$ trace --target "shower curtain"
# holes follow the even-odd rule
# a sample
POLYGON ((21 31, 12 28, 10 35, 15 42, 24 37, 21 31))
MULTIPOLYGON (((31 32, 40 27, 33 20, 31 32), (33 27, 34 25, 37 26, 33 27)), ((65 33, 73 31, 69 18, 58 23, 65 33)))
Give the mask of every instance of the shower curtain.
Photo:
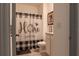
POLYGON ((36 43, 43 41, 43 28, 42 19, 42 15, 38 14, 33 14, 29 13, 31 14, 28 13, 16 12, 16 51, 27 51, 29 49, 34 49, 39 48, 38 44, 36 43))

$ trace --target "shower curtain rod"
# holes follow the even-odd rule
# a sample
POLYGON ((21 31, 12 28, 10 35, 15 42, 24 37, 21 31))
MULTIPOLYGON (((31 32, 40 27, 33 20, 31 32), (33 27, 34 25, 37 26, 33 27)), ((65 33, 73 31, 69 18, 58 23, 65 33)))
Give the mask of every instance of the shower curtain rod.
POLYGON ((33 16, 40 17, 42 18, 42 15, 40 14, 36 14, 26 13, 20 12, 16 12, 16 16, 17 14, 22 15, 28 16, 32 16, 35 17, 33 16))

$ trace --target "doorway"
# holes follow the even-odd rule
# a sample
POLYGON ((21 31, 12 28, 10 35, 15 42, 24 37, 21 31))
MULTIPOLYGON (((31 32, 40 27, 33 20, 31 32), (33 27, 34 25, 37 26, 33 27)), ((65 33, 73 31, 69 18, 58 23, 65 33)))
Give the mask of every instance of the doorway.
MULTIPOLYGON (((71 5, 69 5, 70 7, 69 7, 70 8, 70 19, 73 19, 73 21, 70 20, 70 28, 72 28, 72 29, 70 29, 70 34, 71 34, 69 41, 70 40, 70 43, 69 43, 70 44, 70 51, 69 51, 70 55, 76 55, 76 48, 77 48, 77 43, 76 43, 77 42, 77 38, 76 38, 77 37, 76 34, 77 34, 77 27, 76 26, 77 26, 77 4, 71 4, 71 5), (73 9, 73 8, 75 8, 73 9), (74 22, 74 21, 76 21, 74 22), (73 26, 72 25, 73 24, 73 26), (73 27, 74 26, 74 28, 73 27), (76 33, 74 34, 74 33, 76 33), (74 36, 72 37, 72 36, 74 36), (72 10, 72 11, 71 11, 72 10), (76 12, 75 12, 76 11, 76 12), (73 17, 72 17, 73 16, 73 17), (76 19, 76 20, 75 20, 76 19)), ((16 12, 15 12, 16 10, 15 10, 16 8, 15 7, 16 7, 16 4, 13 4, 11 5, 12 9, 10 9, 10 10, 13 10, 11 11, 12 12, 12 46, 11 47, 12 47, 12 50, 10 52, 13 52, 11 53, 12 55, 16 55, 16 40, 13 40, 13 39, 16 39, 16 30, 15 29, 16 29, 16 24, 15 23, 17 22, 15 20, 16 20, 16 16, 15 15, 16 15, 16 12)), ((55 48, 56 45, 52 44, 54 42, 53 40, 51 42, 52 45, 50 46, 51 48, 47 50, 50 51, 50 49, 52 50, 52 47, 54 47, 55 48), (51 47, 51 46, 53 46, 51 47)), ((4 34, 3 35, 1 30, 1 34, 3 38, 5 35, 7 39, 9 39, 8 36, 6 36, 7 34, 4 35, 4 34)), ((7 41, 3 40, 3 42, 5 42, 6 44, 5 46, 8 45, 7 42, 9 42, 8 40, 7 41)), ((7 27, 8 30, 10 29, 7 27, 9 25, 9 23, 5 23, 7 25, 6 27, 7 27)), ((52 55, 54 55, 54 54, 56 55, 53 49, 53 52, 51 51, 51 53, 54 53, 52 55)), ((8 19, 7 19, 8 21, 7 22, 9 22, 10 19, 9 19, 9 16, 8 19)), ((0 26, 1 29, 3 27, 3 25, 0 26)), ((0 51, 3 53, 4 56, 5 52, 0 51)), ((3 45, 4 46, 2 42, 1 45, 3 45)), ((55 3, 54 6, 56 7, 55 3)), ((10 5, 7 6, 10 7, 10 5)), ((58 26, 58 27, 61 27, 61 26, 58 26)), ((1 48, 4 48, 0 46, 1 48)), ((59 17, 57 16, 56 18, 59 17)), ((1 4, 0 6, 2 6, 1 4)), ((46 6, 45 4, 44 6, 46 6)), ((58 53, 57 55, 59 55, 58 53)), ((61 3, 60 6, 61 6, 61 3)), ((4 13, 1 13, 4 14, 4 13)), ((1 19, 3 18, 0 19, 2 21, 1 19)), ((3 24, 4 24, 4 21, 3 24)), ((60 25, 60 23, 59 24, 60 25)), ((64 4, 63 4, 64 5, 64 4)), ((1 7, 2 8, 2 7, 1 7)), ((58 8, 58 7, 57 7, 58 8)), ((62 7, 61 8, 62 8, 62 7)), ((4 11, 4 10, 3 11, 4 11)), ((8 10, 9 11, 9 10, 8 10)), ((7 12, 7 11, 6 11, 7 12)), ((9 14, 9 13, 8 14, 9 14)), ((11 16, 11 15, 10 15, 11 16)), ((6 18, 6 17, 5 17, 6 18)), ((2 38, 1 38, 2 39, 2 38)), ((1 42, 1 41, 0 41, 1 42)), ((57 42, 57 41, 56 41, 57 42)), ((11 42, 10 42, 11 43, 11 42)), ((50 45, 50 44, 49 44, 50 45)), ((7 49, 7 48, 6 48, 7 49)), ((8 49, 9 50, 9 49, 8 49)), ((56 50, 56 49, 55 49, 56 50)), ((7 54, 7 53, 6 53, 7 54)), ((9 55, 9 54, 8 55, 9 55)), ((63 55, 64 55, 64 54, 63 55)))
MULTIPOLYGON (((61 54, 58 54, 59 52, 54 51, 56 50, 58 51, 64 48, 61 48, 58 50, 55 48, 57 44, 54 44, 55 41, 57 43, 58 41, 54 40, 55 38, 53 36, 52 37, 48 39, 48 41, 46 41, 47 42, 47 47, 50 47, 47 50, 49 55, 69 55, 69 53, 65 54, 65 52, 68 52, 68 50, 65 51, 64 53, 61 54), (51 52, 50 54, 49 52, 51 52), (50 40, 50 39, 52 39, 50 40), (53 51, 52 50, 53 49, 53 51)), ((54 4, 54 8, 60 8, 60 11, 62 9, 64 13, 64 6, 66 7, 69 6, 69 4, 68 5, 67 4, 54 4), (56 5, 58 5, 56 6, 56 5), (62 5, 64 5, 62 6, 62 5), (59 6, 57 7, 57 6, 59 6)), ((19 35, 16 35, 16 31, 12 31, 15 32, 13 36, 15 37, 19 35), (16 35, 16 36, 15 36, 16 35)), ((68 43, 69 39, 67 39, 67 41, 65 41, 65 43, 63 43, 63 46, 65 43, 67 44, 68 43)), ((59 25, 56 25, 56 26, 61 27, 61 24, 60 23, 58 23, 59 25), (60 25, 60 26, 59 25, 60 25)), ((44 31, 45 32, 44 35, 46 36, 46 32, 45 31, 46 31, 45 28, 43 27, 44 28, 44 31)), ((16 13, 14 13, 15 15, 14 16, 12 16, 13 17, 13 19, 16 18, 15 14, 16 15, 16 13)), ((16 29, 16 25, 13 25, 14 28, 13 29, 16 29)), ((54 13, 56 12, 56 13, 58 13, 58 10, 55 11, 55 9, 54 9, 55 12, 54 13)), ((47 13, 45 12, 46 14, 45 14, 45 17, 47 17, 47 13)), ((13 24, 15 24, 17 22, 13 20, 14 23, 13 24)), ((14 47, 16 48, 16 45, 14 45, 14 43, 11 44, 14 45, 14 47)), ((61 46, 61 43, 59 42, 59 45, 58 46, 61 46)), ((22 16, 22 13, 19 14, 20 16, 22 16)), ((44 26, 48 26, 45 23, 44 26)), ((14 7, 16 7, 16 5, 14 4, 14 7)), ((57 17, 55 15, 56 19, 57 19, 58 16, 57 17)), ((69 45, 67 45, 68 48, 67 49, 69 49, 69 47, 68 47, 69 45)), ((44 20, 44 23, 47 21, 44 20)), ((16 52, 16 49, 13 49, 16 52)), ((44 6, 48 6, 44 4, 44 6)), ((16 10, 12 10, 16 12, 16 10)), ((46 8, 44 11, 47 10, 46 8)), ((47 39, 46 37, 43 38, 47 39)), ((16 42, 16 40, 13 41, 16 42)), ((16 53, 13 54, 16 55, 16 53)), ((50 11, 49 9, 48 11, 50 11)), ((62 13, 61 15, 63 15, 62 13)), ((67 13, 66 13, 67 16, 67 13)), ((62 18, 59 18, 62 19, 62 18)), ((67 12, 67 11, 65 10, 67 12)), ((61 29, 63 29, 61 28, 61 29)), ((53 7, 53 6, 52 6, 53 7)), ((68 10, 68 9, 67 9, 68 10)), ((24 14, 23 14, 24 15, 24 14)), ((59 15, 59 14, 58 14, 59 15)), ((46 19, 46 18, 45 18, 46 19)), ((68 19, 68 18, 67 18, 68 19)), ((64 23, 63 23, 64 24, 64 23)), ((59 29, 59 28, 58 28, 59 29)), ((59 31, 59 30, 58 30, 59 31)), ((68 37, 69 38, 69 37, 68 37)), ((15 38, 14 39, 15 39, 15 38)), ((64 40, 63 40, 64 41, 64 40)), ((64 51, 64 50, 63 50, 64 51)), ((62 51, 61 52, 62 52, 62 51)))
MULTIPOLYGON (((16 30, 15 29, 16 29, 16 24, 15 23, 16 23, 16 12, 15 12, 16 10, 15 10, 16 8, 15 7, 16 7, 16 4, 13 4, 11 5, 12 8, 10 10, 13 10, 11 11, 12 12, 12 43, 10 42, 12 45, 11 46, 13 49, 10 52, 12 52, 12 55, 16 55, 16 40, 13 39, 16 39, 16 30)), ((52 46, 52 48, 51 48, 51 53, 54 53, 52 55, 60 55, 60 53, 57 54, 57 52, 55 51, 54 50, 56 50, 56 49, 53 49, 53 52, 52 49, 54 45, 54 48, 57 46, 55 44, 49 44, 50 47, 52 46)), ((6 36, 7 34, 5 35, 4 34, 0 34, 3 35, 3 37, 6 36)), ((49 42, 54 43, 53 39, 52 41, 49 41, 49 42)), ((61 24, 60 23, 58 23, 60 26, 57 27, 61 27, 61 24)), ((54 5, 56 8, 58 8, 56 5, 54 5)), ((50 49, 48 49, 48 53, 50 51, 50 49)), ((10 25, 9 23, 5 23, 5 24, 9 24, 10 25)), ((66 4, 62 4, 66 6, 66 4)), ((7 35, 7 39, 9 39, 7 35)), ((9 42, 8 40, 6 41, 7 44, 7 41, 9 42)), ((60 4, 60 6, 63 6, 60 4)), ((61 7, 61 10, 62 10, 62 7, 61 7)), ((7 19, 7 20, 10 20, 10 19, 7 19)), ((43 25, 46 26, 46 24, 43 25)), ((3 42, 6 42, 3 40, 3 42)), ((0 46, 1 48, 4 48, 0 46)), ((61 55, 64 55, 64 54, 61 54, 61 55)), ((9 30, 9 28, 7 28, 9 30)), ((46 5, 43 5, 46 6, 46 5)), ((6 26, 7 27, 8 25, 6 26)), ((58 42, 58 41, 55 41, 58 42)), ((10 5, 9 6, 10 7, 10 5)), ((10 11, 8 10, 8 11, 10 11)), ((4 22, 3 23, 4 24, 4 22)), ((57 32, 57 33, 59 33, 57 32)), ((46 35, 44 34, 44 35, 46 35)), ((3 45, 3 46, 5 46, 3 45)), ((59 7, 60 8, 60 7, 59 7)), ((57 9, 56 9, 57 10, 57 9)), ((3 10, 4 11, 4 10, 3 10)), ((58 13, 58 12, 57 12, 58 13)), ((46 14, 45 14, 46 15, 46 14)), ((59 15, 59 14, 58 15, 59 15)), ((11 15, 10 15, 11 16, 11 15)), ((45 16, 46 17, 46 16, 45 16)), ((57 17, 57 16, 56 16, 57 17)), ((5 17, 6 18, 6 17, 5 17)), ((0 19, 1 20, 1 19, 0 19)), ((1 25, 2 26, 2 25, 1 25)), ((46 28, 45 28, 46 29, 46 28)), ((1 32, 2 33, 2 32, 1 32)), ((54 38, 55 39, 55 38, 54 38)), ((47 41, 48 42, 48 41, 47 41)), ((61 43, 61 42, 60 42, 61 43)), ((63 43, 64 44, 64 43, 63 43)), ((7 48, 6 48, 7 49, 7 48)), ((9 48, 10 49, 10 48, 9 48)), ((61 49, 60 49, 61 50, 61 49)), ((6 50, 5 51, 6 51, 6 50)))

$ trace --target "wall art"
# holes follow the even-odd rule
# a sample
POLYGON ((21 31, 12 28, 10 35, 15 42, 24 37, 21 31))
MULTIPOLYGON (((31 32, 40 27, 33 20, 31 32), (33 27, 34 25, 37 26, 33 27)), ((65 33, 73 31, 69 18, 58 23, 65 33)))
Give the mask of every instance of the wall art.
POLYGON ((48 25, 53 25, 54 20, 53 17, 53 11, 51 12, 49 12, 47 16, 47 21, 48 25))

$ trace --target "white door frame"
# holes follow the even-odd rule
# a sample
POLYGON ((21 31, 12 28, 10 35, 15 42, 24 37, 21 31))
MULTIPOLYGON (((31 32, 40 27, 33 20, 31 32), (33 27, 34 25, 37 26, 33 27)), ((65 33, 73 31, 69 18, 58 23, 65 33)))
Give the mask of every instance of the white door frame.
POLYGON ((78 4, 76 3, 71 3, 70 6, 70 33, 69 46, 69 55, 72 56, 76 56, 77 54, 77 46, 78 34, 78 4))

